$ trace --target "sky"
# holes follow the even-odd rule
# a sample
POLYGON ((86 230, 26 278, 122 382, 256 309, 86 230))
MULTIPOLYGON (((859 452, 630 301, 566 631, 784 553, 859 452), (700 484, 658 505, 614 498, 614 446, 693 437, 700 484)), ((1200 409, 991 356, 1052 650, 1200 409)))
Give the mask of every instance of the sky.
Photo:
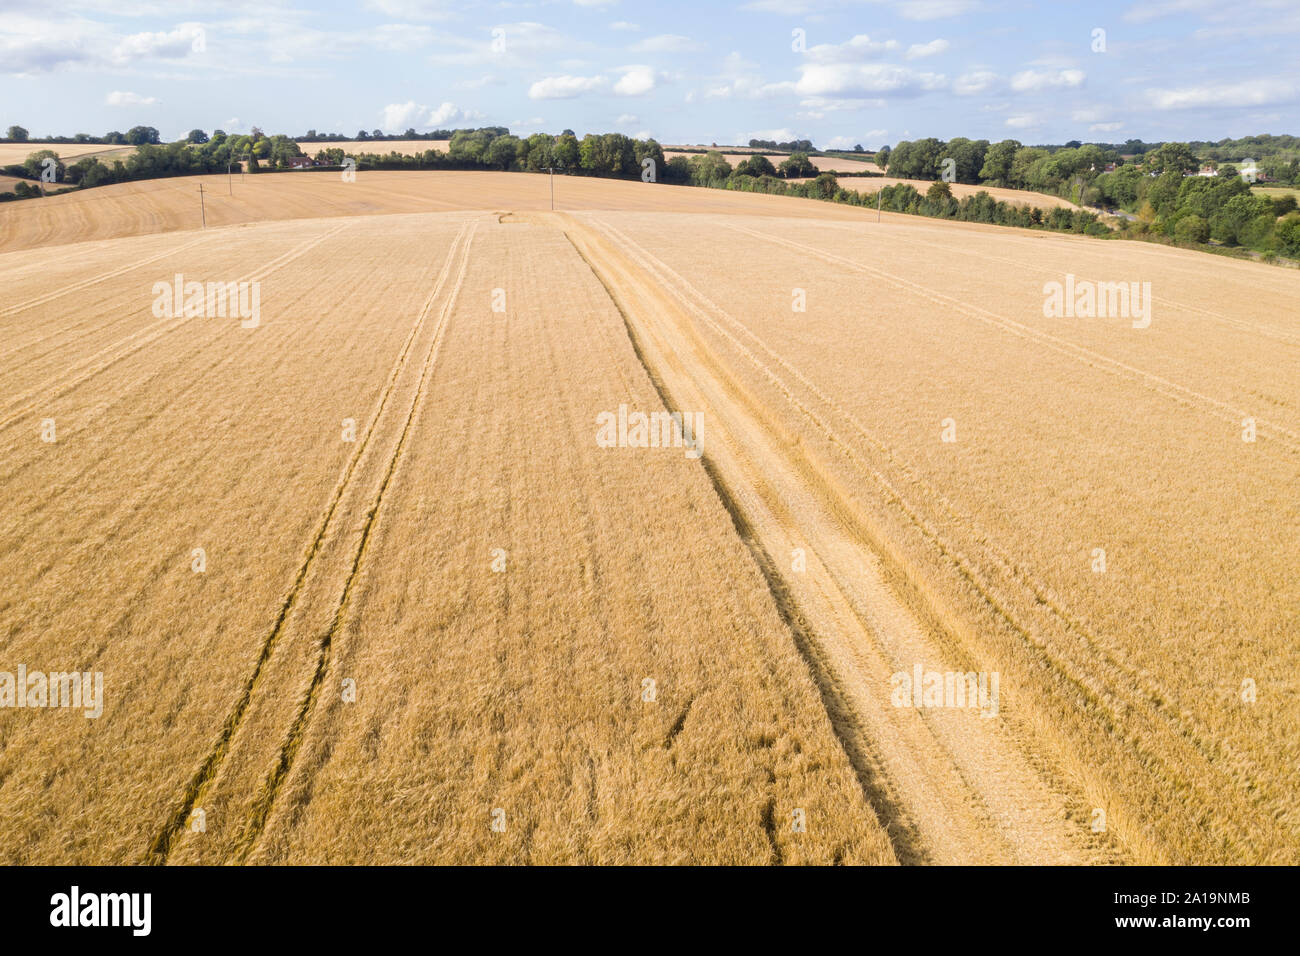
POLYGON ((290 133, 507 126, 514 132, 621 132, 666 143, 744 144, 750 139, 810 139, 820 148, 877 147, 926 136, 1021 140, 1025 143, 1215 140, 1258 133, 1300 133, 1300 0, 1041 0, 512 0, 472 3, 455 0, 339 0, 335 2, 162 0, 0 0, 0 130, 17 123, 35 137, 155 126, 166 140, 183 137, 191 128, 290 133))

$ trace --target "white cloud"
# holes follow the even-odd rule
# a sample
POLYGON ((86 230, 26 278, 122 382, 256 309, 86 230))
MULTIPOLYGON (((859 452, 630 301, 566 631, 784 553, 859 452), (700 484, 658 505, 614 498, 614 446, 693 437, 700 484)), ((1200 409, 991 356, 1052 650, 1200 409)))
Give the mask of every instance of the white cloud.
POLYGON ((991 71, 983 70, 977 70, 959 76, 953 83, 953 92, 959 95, 973 95, 986 92, 999 82, 999 78, 997 74, 991 71))
POLYGON ((112 91, 106 95, 105 101, 106 105, 118 107, 131 106, 153 105, 159 102, 156 97, 144 97, 129 91, 112 91))
POLYGON ((1005 122, 1006 127, 1020 129, 1029 128, 1037 125, 1039 121, 1037 117, 1031 114, 1021 114, 1008 117, 1005 122))
POLYGON ((576 5, 584 7, 603 7, 612 5, 618 2, 618 0, 572 0, 576 5))
POLYGON ((168 32, 143 32, 126 36, 113 48, 112 59, 119 64, 124 64, 136 59, 151 57, 169 59, 183 58, 191 53, 201 53, 206 51, 206 31, 200 24, 192 23, 181 25, 168 32))
POLYGON ((796 85, 797 91, 802 95, 839 97, 874 96, 882 94, 915 95, 924 91, 939 89, 946 85, 946 78, 941 74, 916 72, 901 66, 886 64, 810 64, 800 67, 802 75, 796 85))
POLYGON ((626 96, 638 96, 646 94, 655 88, 657 80, 655 72, 651 67, 643 65, 634 65, 622 68, 623 74, 614 86, 614 92, 619 95, 626 96))
POLYGON ((447 123, 464 122, 483 119, 483 114, 473 110, 465 110, 450 102, 444 102, 434 109, 409 101, 405 103, 388 105, 383 108, 381 128, 389 132, 399 132, 412 127, 444 127, 447 123))
POLYGON ((1124 125, 1122 122, 1103 122, 1089 125, 1088 132, 1113 132, 1122 129, 1124 125))
POLYGON ((923 44, 911 44, 906 53, 906 58, 910 60, 941 54, 949 49, 950 45, 949 41, 940 38, 923 44))
POLYGON ((638 115, 627 113, 619 115, 615 122, 619 126, 629 126, 638 124, 640 121, 638 115))
POLYGON ((1066 69, 1054 72, 1028 70, 1015 74, 1011 79, 1011 88, 1019 92, 1027 92, 1055 88, 1073 88, 1081 86, 1085 79, 1085 72, 1075 69, 1066 69))
POLYGON ((600 89, 608 83, 604 76, 583 76, 561 75, 541 79, 531 84, 528 93, 529 99, 558 99, 571 98, 600 89))
POLYGON ((887 52, 897 50, 900 45, 896 40, 876 41, 866 34, 858 34, 842 44, 818 44, 808 49, 805 54, 805 59, 818 63, 859 62, 868 59, 874 59, 887 52))
POLYGON ((444 101, 438 108, 429 111, 424 124, 433 127, 440 127, 452 122, 463 122, 480 120, 486 117, 481 112, 459 108, 452 103, 444 101))
POLYGON ((1154 108, 1162 110, 1214 107, 1236 108, 1248 106, 1257 106, 1290 101, 1300 96, 1300 91, 1295 83, 1283 79, 1262 78, 1226 84, 1212 84, 1166 89, 1150 89, 1146 91, 1146 99, 1154 108))
POLYGON ((626 21, 616 21, 608 25, 611 30, 622 31, 638 31, 642 28, 637 24, 626 21))
POLYGON ((413 101, 409 101, 403 104, 389 104, 383 108, 381 127, 387 132, 401 131, 413 125, 426 108, 417 104, 413 101))

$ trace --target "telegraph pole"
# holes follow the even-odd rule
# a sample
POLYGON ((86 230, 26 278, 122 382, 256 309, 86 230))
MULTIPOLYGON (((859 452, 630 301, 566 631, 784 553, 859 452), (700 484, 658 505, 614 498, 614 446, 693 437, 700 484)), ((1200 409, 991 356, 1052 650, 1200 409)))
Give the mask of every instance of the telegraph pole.
POLYGON ((203 186, 200 182, 199 187, 201 206, 201 214, 203 227, 206 228, 206 219, 203 195, 203 186))

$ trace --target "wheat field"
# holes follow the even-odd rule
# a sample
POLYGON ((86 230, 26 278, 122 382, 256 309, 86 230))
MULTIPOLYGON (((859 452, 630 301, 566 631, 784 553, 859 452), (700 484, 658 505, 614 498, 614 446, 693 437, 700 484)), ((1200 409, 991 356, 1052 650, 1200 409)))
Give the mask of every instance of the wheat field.
POLYGON ((0 529, 0 670, 103 672, 102 710, 0 708, 0 807, 6 863, 1300 863, 1300 574, 1300 273, 1165 247, 928 220, 777 196, 561 177, 520 174, 365 172, 193 178, 127 184, 0 206, 0 430, 4 443, 0 529), (1145 316, 1049 317, 1046 288, 1066 282, 1149 283, 1145 316), (257 286, 259 317, 158 312, 177 277, 257 286), (899 702, 899 674, 994 674, 992 709, 899 702), (673 411, 698 418, 694 438, 653 447, 601 441, 602 421, 673 411))
POLYGON ((89 156, 93 156, 110 165, 114 159, 124 159, 135 152, 136 147, 97 143, 55 143, 25 142, 17 143, 0 143, 0 166, 22 164, 32 153, 48 150, 56 153, 61 160, 68 164, 89 156))

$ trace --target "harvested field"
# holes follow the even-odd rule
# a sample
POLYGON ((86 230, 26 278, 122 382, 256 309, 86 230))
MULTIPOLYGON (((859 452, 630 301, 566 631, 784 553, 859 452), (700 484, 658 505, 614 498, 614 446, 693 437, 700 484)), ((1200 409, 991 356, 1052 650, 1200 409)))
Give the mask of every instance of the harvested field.
POLYGON ((44 150, 52 150, 67 165, 87 156, 95 156, 102 162, 111 163, 113 159, 123 159, 135 152, 135 147, 106 144, 88 143, 50 143, 29 142, 25 143, 0 143, 0 166, 23 163, 32 153, 44 150))
MULTIPOLYGON (((324 216, 358 216, 411 212, 453 211, 468 208, 493 211, 550 209, 551 184, 547 175, 498 172, 434 171, 358 171, 355 182, 344 182, 338 171, 305 171, 272 174, 200 176, 124 183, 9 205, 0 211, 0 252, 75 242, 200 228, 199 184, 203 185, 207 222, 210 227, 268 221, 312 219, 324 216)), ((557 206, 574 209, 660 209, 665 202, 684 211, 731 212, 741 215, 783 214, 861 220, 862 212, 815 201, 750 195, 684 186, 557 176, 554 185, 557 206)))
POLYGON ((209 229, 197 229, 197 178, 130 184, 0 206, 1 575, 0 670, 103 672, 102 716, 66 709, 0 709, 0 805, 6 862, 1263 863, 1300 863, 1300 645, 1300 321, 1300 274, 1172 248, 927 220, 787 197, 561 177, 551 213, 547 176, 363 171, 353 184, 320 172, 226 178, 204 177, 209 229), (1045 282, 1151 283, 1145 316, 1046 317, 1045 282), (159 313, 158 294, 179 274, 200 282, 259 283, 259 319, 159 313), (600 441, 600 421, 623 410, 703 416, 672 448, 600 441), (960 689, 969 673, 992 700, 898 694, 917 669, 960 689))

